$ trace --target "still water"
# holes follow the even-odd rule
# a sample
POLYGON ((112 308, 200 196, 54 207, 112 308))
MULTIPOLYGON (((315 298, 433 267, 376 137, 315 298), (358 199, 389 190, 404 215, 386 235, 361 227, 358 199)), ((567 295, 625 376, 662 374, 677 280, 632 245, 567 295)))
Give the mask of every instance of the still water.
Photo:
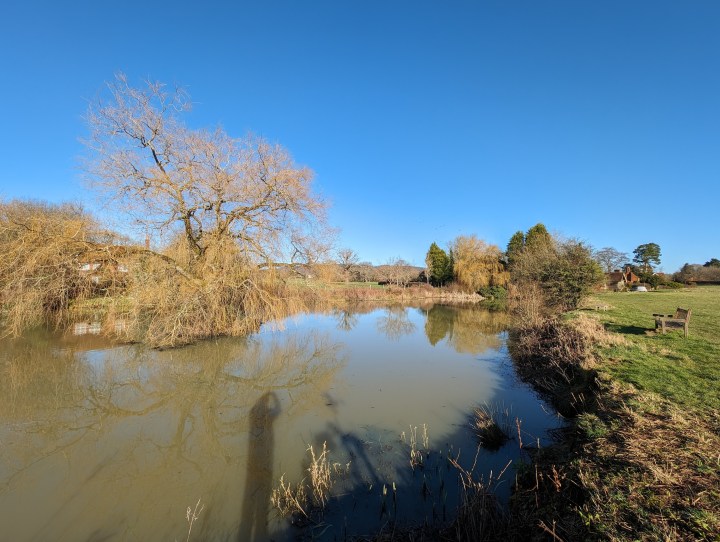
MULTIPOLYGON (((269 326, 248 338, 212 340, 177 350, 157 351, 134 345, 113 345, 97 336, 74 337, 40 334, 0 344, 0 540, 17 541, 137 540, 174 541, 188 538, 187 507, 200 503, 189 540, 287 540, 307 533, 277 517, 269 499, 281 476, 295 484, 307 476, 309 445, 318 453, 326 442, 331 462, 339 463, 334 495, 312 534, 321 539, 341 539, 348 534, 366 534, 396 521, 398 525, 449 520, 458 498, 457 474, 446 459, 452 457, 484 479, 521 459, 519 441, 537 446, 561 420, 514 374, 506 345, 506 315, 472 307, 429 305, 362 308, 289 318, 280 329, 269 326), (473 407, 484 404, 505 412, 513 439, 498 451, 479 450, 469 424, 473 407), (415 436, 425 464, 410 468, 410 441, 415 436)), ((497 484, 498 495, 507 497, 513 476, 512 464, 497 484)))

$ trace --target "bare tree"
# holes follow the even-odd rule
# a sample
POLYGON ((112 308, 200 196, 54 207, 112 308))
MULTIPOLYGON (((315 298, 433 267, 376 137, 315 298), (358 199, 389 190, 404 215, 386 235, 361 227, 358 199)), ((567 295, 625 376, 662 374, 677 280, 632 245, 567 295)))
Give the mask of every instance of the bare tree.
POLYGON ((605 272, 609 273, 616 269, 620 269, 622 265, 630 261, 629 254, 621 252, 612 247, 605 247, 595 251, 594 250, 593 257, 602 267, 605 272))
POLYGON ((85 143, 90 151, 86 166, 88 181, 108 197, 108 201, 131 216, 137 226, 170 236, 172 243, 161 253, 145 251, 143 264, 135 266, 133 290, 137 322, 146 328, 137 332, 149 342, 159 346, 172 346, 209 336, 247 333, 264 321, 284 315, 288 299, 274 271, 278 262, 311 263, 322 260, 319 254, 328 249, 328 231, 325 220, 325 202, 311 190, 312 171, 295 164, 286 149, 255 136, 234 139, 222 130, 193 130, 184 125, 180 116, 190 108, 189 98, 182 89, 169 89, 161 83, 147 82, 143 88, 133 88, 121 73, 108 85, 109 99, 91 105, 86 117, 91 134, 85 143))
POLYGON ((397 257, 389 260, 386 266, 384 268, 387 281, 392 282, 399 286, 403 285, 403 286, 418 276, 417 270, 406 261, 404 259, 397 257))
POLYGON ((359 257, 356 252, 349 248, 344 248, 339 250, 337 254, 338 260, 337 259, 338 264, 342 270, 345 280, 345 282, 349 282, 353 270, 357 265, 359 261, 359 257))
POLYGON ((92 152, 86 166, 90 183, 101 190, 145 228, 179 231, 195 258, 203 258, 212 247, 228 240, 234 241, 248 260, 267 264, 283 258, 287 260, 310 249, 308 240, 317 237, 311 233, 324 225, 325 204, 311 189, 312 172, 308 168, 296 166, 286 149, 258 137, 232 138, 222 130, 192 130, 183 124, 179 116, 191 108, 188 96, 183 89, 168 90, 162 83, 148 82, 144 88, 131 88, 125 75, 119 74, 108 86, 111 99, 90 106, 87 117, 91 135, 85 143, 92 152))

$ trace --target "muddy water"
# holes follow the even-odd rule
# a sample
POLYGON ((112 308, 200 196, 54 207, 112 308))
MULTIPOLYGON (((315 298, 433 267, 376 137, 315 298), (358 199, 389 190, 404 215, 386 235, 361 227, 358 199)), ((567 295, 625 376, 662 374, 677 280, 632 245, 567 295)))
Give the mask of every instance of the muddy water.
MULTIPOLYGON (((346 533, 363 534, 391 523, 438 522, 449 519, 457 499, 457 475, 446 459, 451 455, 486 479, 520 457, 515 418, 519 418, 523 444, 534 443, 560 422, 528 388, 516 380, 505 346, 505 316, 476 308, 436 307, 392 307, 309 315, 287 320, 283 329, 267 328, 248 338, 207 341, 191 347, 159 352, 136 346, 112 346, 99 337, 56 337, 40 334, 0 344, 0 540, 186 540, 189 528, 185 510, 200 502, 189 540, 287 540, 299 535, 298 529, 275 517, 269 498, 280 477, 295 483, 307 475, 309 445, 317 452, 327 443, 330 460, 338 463, 334 496, 313 534, 320 539, 342 538, 346 533), (467 421, 474 406, 485 403, 505 411, 515 437, 497 452, 479 451, 467 421), (416 438, 423 464, 410 468, 411 439, 416 438)), ((507 495, 512 477, 512 464, 496 488, 500 495, 507 495)))

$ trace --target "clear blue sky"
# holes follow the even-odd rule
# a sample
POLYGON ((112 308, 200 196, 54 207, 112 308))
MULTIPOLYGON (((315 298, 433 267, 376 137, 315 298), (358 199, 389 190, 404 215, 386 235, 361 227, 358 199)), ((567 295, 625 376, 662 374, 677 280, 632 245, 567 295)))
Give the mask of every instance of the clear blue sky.
POLYGON ((137 82, 146 77, 187 87, 196 105, 188 120, 193 127, 223 126, 232 136, 254 131, 287 146, 297 161, 316 171, 316 187, 332 202, 330 220, 341 231, 338 244, 352 248, 364 259, 378 264, 399 256, 421 266, 431 241, 444 246, 457 235, 472 233, 503 248, 512 234, 541 221, 553 232, 629 252, 642 243, 660 244, 664 271, 676 271, 684 262, 701 263, 720 255, 720 1, 702 1, 382 1, 378 0, 179 2, 25 1, 5 2, 0 9, 0 153, 0 197, 93 201, 81 185, 78 168, 86 100, 97 95, 118 70, 137 82))

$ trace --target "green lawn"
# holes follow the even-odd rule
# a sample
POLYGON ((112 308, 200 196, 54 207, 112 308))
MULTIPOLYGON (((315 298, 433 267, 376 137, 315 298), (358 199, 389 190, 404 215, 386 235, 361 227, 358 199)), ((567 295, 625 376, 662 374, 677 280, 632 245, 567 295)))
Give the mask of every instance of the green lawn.
POLYGON ((604 367, 614 378, 631 383, 639 389, 657 393, 682 407, 702 411, 707 409, 720 410, 720 286, 710 286, 651 292, 602 293, 596 296, 596 301, 590 305, 608 330, 621 334, 628 340, 628 345, 601 349, 601 354, 609 363, 604 367), (653 313, 672 314, 677 307, 692 309, 688 339, 684 338, 681 330, 673 330, 664 335, 655 332, 653 313), (596 310, 596 305, 607 305, 608 311, 596 310))

